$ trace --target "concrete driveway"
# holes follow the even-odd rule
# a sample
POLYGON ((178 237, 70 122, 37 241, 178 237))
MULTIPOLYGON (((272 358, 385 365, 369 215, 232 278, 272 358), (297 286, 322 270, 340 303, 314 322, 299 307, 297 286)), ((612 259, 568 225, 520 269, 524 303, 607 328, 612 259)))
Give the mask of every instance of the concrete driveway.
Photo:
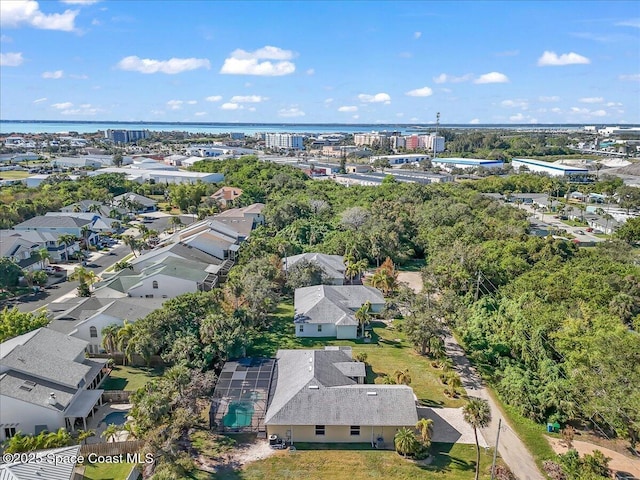
MULTIPOLYGON (((433 420, 433 434, 432 441, 440 443, 452 443, 471 444, 475 445, 475 438, 473 429, 469 424, 465 422, 463 417, 462 408, 442 408, 436 409, 428 407, 418 407, 418 418, 427 418, 433 420)), ((480 431, 478 431, 478 442, 481 447, 487 447, 488 445, 480 431)))

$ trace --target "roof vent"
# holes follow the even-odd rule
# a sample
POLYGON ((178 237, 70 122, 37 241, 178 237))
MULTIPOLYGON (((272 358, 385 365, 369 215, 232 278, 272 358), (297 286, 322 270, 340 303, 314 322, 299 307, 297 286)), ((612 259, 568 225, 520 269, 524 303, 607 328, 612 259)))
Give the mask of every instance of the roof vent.
POLYGON ((317 385, 309 385, 308 388, 311 389, 318 390, 319 388, 319 386, 317 385))
POLYGON ((373 391, 368 391, 367 394, 367 396, 377 396, 377 392, 373 391))
POLYGON ((57 400, 55 395, 54 393, 50 393, 50 395, 47 401, 49 405, 55 405, 57 404, 57 400))

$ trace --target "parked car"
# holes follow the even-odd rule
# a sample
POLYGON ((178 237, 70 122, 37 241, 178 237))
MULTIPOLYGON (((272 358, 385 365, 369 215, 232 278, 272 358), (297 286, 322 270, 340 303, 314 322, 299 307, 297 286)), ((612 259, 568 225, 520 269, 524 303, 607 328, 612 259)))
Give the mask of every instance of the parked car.
POLYGON ((581 235, 585 235, 585 232, 582 230, 576 230, 575 234, 576 233, 581 235))

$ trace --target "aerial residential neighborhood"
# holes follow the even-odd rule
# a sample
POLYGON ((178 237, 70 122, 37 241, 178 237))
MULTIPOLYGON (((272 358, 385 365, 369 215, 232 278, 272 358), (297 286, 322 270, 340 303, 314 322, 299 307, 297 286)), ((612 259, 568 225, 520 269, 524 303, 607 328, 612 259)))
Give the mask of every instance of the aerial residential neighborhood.
POLYGON ((0 480, 256 480, 288 478, 320 480, 640 480, 640 192, 639 13, 635 2, 404 2, 257 2, 159 2, 88 0, 6 0, 0 6, 0 480))

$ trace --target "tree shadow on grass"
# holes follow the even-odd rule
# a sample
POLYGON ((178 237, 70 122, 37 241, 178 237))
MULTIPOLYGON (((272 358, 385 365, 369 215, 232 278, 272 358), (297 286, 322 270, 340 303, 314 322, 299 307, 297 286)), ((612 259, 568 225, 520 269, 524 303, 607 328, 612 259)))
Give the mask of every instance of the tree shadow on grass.
POLYGON ((451 450, 455 444, 449 443, 433 443, 431 447, 431 454, 434 455, 434 460, 427 468, 432 471, 439 472, 447 472, 452 470, 465 471, 475 471, 475 461, 467 461, 451 455, 451 450))
POLYGON ((366 367, 366 383, 369 384, 374 384, 376 379, 380 377, 385 377, 383 376, 387 375, 381 372, 380 373, 373 370, 371 366, 367 364, 366 367))
POLYGON ((444 402, 442 401, 436 400, 429 398, 420 398, 418 400, 421 406, 429 407, 434 408, 443 408, 444 404, 444 402))

